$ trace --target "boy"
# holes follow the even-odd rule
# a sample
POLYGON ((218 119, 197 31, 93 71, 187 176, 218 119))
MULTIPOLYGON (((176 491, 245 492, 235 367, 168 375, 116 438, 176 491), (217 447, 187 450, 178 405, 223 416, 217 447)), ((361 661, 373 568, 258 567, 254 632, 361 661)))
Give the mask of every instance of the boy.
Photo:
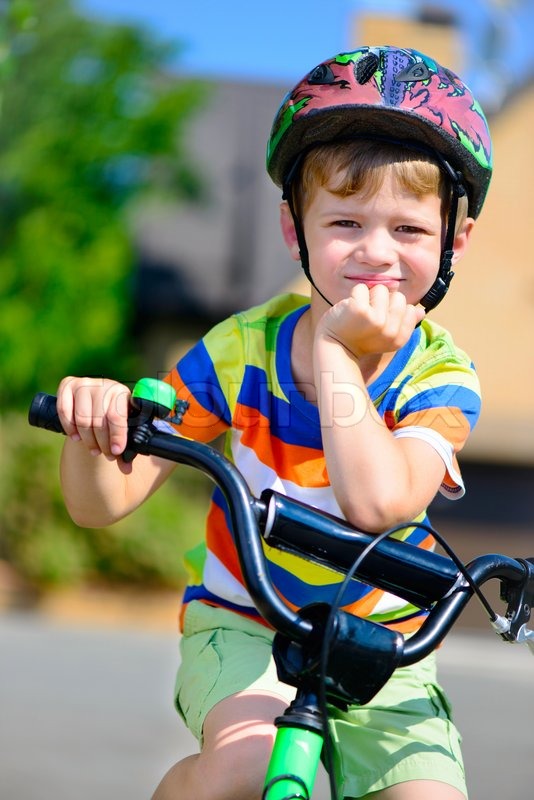
MULTIPOLYGON (((470 359, 455 346, 449 334, 424 316, 447 292, 454 264, 463 256, 491 176, 491 145, 485 118, 468 90, 455 75, 416 51, 367 46, 326 61, 308 74, 286 98, 274 121, 267 156, 268 172, 285 193, 281 208, 281 230, 292 257, 300 261, 311 283, 311 300, 289 294, 220 323, 182 359, 167 378, 191 405, 179 432, 206 442, 225 432, 225 452, 244 473, 254 495, 269 487, 345 518, 360 529, 379 533, 401 522, 424 519, 426 507, 439 490, 453 499, 464 492, 456 458, 479 414, 479 387, 470 359)), ((192 579, 182 602, 182 661, 175 690, 177 707, 201 743, 201 752, 173 766, 156 790, 154 800, 220 798, 259 799, 274 734, 273 722, 293 698, 293 690, 278 681, 271 657, 272 632, 254 609, 242 580, 221 494, 215 490, 207 524, 206 547, 191 560, 192 579)), ((412 667, 400 669, 370 704, 334 714, 332 725, 339 752, 343 797, 388 800, 459 800, 467 795, 457 733, 431 657, 412 667)), ((62 460, 62 482, 67 508, 80 526, 108 525, 132 511, 164 481, 173 465, 141 456, 128 466, 119 458, 125 446, 129 390, 116 382, 67 377, 58 390, 58 411, 68 436, 62 460)), ((295 607, 334 597, 337 586, 321 568, 284 562, 270 552, 271 573, 281 595, 295 607)), ((400 599, 353 581, 344 608, 410 634, 422 624, 423 614, 400 599)), ((400 537, 426 548, 434 543, 408 526, 400 537)))

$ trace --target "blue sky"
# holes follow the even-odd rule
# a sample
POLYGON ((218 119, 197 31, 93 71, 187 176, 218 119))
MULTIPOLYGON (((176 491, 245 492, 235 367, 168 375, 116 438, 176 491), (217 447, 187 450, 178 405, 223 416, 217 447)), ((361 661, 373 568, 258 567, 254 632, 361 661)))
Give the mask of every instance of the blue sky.
POLYGON ((121 0, 73 0, 85 13, 113 21, 126 21, 147 26, 163 38, 182 42, 183 50, 176 66, 178 71, 206 77, 274 82, 289 88, 315 65, 328 57, 358 44, 354 23, 358 13, 367 12, 397 16, 416 15, 431 5, 448 11, 457 21, 463 57, 462 76, 487 111, 498 111, 507 96, 534 80, 534 0, 516 0, 508 5, 489 0, 435 0, 434 5, 418 0, 271 0, 262 4, 251 0, 121 0))
POLYGON ((125 20, 145 24, 166 38, 183 42, 184 50, 178 63, 181 70, 198 74, 217 75, 222 78, 243 78, 286 83, 298 79, 317 63, 347 47, 349 42, 347 21, 352 3, 348 0, 331 0, 328 6, 323 0, 271 0, 267 3, 256 3, 250 0, 234 0, 230 2, 215 0, 209 2, 170 0, 76 0, 79 8, 106 19, 125 20))

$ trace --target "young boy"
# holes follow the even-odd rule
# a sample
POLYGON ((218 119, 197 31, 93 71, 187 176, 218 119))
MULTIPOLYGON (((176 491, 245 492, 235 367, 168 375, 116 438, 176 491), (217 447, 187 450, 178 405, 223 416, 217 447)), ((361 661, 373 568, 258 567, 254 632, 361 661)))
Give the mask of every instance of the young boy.
MULTIPOLYGON (((456 458, 479 414, 479 387, 470 359, 455 346, 449 334, 425 316, 446 293, 454 266, 463 256, 491 176, 491 144, 484 116, 468 90, 454 74, 418 52, 387 47, 363 48, 327 60, 306 76, 284 100, 273 125, 267 156, 269 174, 284 191, 280 227, 292 257, 300 261, 311 283, 311 299, 287 294, 220 323, 183 358, 167 378, 191 405, 178 432, 206 442, 225 432, 225 452, 244 474, 254 495, 269 487, 344 518, 361 529, 378 533, 405 521, 425 519, 425 509, 439 490, 453 499, 464 491, 456 458)), ((201 743, 201 752, 173 766, 156 790, 154 800, 220 798, 252 800, 259 798, 274 734, 273 720, 291 700, 295 691, 278 681, 271 657, 272 632, 257 613, 243 583, 221 492, 215 490, 208 518, 205 548, 191 558, 192 579, 183 599, 182 660, 176 686, 176 706, 201 743)), ((342 797, 388 800, 458 800, 467 796, 457 733, 431 657, 412 667, 399 669, 369 705, 333 712, 332 728, 339 752, 342 797)), ((172 464, 144 456, 127 465, 119 457, 125 447, 129 389, 112 381, 67 377, 58 390, 58 408, 67 436, 62 462, 62 482, 67 507, 78 524, 91 527, 111 524, 136 508, 167 478, 172 464)), ((269 552, 271 574, 279 592, 294 608, 333 597, 338 585, 320 567, 284 560, 269 552)), ((344 608, 409 634, 420 626, 424 614, 401 599, 353 581, 344 608)), ((409 525, 400 537, 429 549, 434 543, 409 525)))

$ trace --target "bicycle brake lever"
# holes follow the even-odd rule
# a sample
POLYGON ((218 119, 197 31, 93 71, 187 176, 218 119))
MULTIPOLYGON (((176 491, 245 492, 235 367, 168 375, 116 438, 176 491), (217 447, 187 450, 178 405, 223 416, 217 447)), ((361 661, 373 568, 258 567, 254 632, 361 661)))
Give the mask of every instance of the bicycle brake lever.
POLYGON ((520 559, 516 559, 525 566, 525 578, 520 583, 501 585, 501 599, 508 604, 505 618, 500 618, 501 626, 494 625, 495 629, 504 640, 515 643, 527 643, 534 656, 534 632, 526 627, 530 619, 534 602, 534 559, 520 559))
POLYGON ((517 634, 515 641, 521 644, 526 643, 532 655, 534 656, 534 630, 529 629, 526 625, 522 625, 517 634))

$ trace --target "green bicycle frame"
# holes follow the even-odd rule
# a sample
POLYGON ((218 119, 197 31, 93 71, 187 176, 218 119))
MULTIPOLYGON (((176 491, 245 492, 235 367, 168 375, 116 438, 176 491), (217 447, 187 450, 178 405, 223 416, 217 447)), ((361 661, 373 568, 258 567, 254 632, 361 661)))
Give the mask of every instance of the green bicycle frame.
POLYGON ((294 799, 310 800, 319 764, 323 742, 323 736, 316 731, 290 726, 292 727, 279 727, 265 780, 265 786, 262 800, 287 800, 294 799))

